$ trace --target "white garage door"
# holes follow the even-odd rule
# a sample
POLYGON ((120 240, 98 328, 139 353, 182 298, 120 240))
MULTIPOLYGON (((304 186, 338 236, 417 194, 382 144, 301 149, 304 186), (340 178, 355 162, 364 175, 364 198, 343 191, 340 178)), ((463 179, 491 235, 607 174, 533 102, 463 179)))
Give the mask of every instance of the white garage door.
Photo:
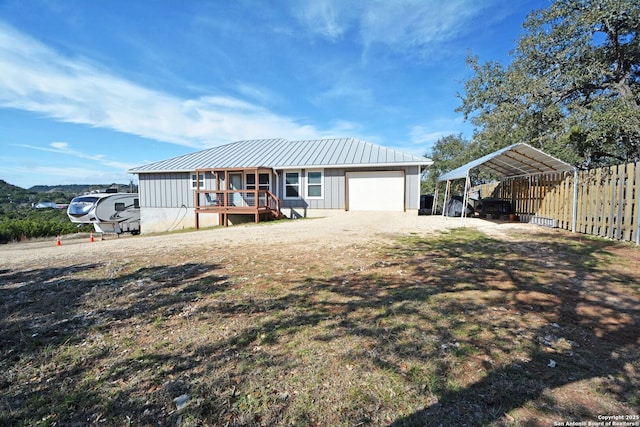
POLYGON ((349 172, 346 174, 347 182, 348 209, 352 211, 404 211, 405 177, 403 171, 378 171, 376 172, 349 172))

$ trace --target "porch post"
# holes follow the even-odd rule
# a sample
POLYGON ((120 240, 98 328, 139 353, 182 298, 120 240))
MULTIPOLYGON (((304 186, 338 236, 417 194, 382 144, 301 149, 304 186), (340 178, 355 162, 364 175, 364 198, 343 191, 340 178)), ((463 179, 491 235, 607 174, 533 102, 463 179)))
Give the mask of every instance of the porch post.
POLYGON ((194 208, 195 218, 195 229, 199 229, 199 191, 200 177, 200 173, 198 169, 195 170, 196 178, 196 183, 194 193, 194 202, 195 210, 194 208))
POLYGON ((257 167, 254 172, 254 178, 255 186, 254 190, 255 212, 255 223, 259 223, 259 207, 260 203, 259 196, 259 175, 257 167))
POLYGON ((229 177, 228 170, 225 169, 224 174, 225 183, 224 188, 225 186, 224 195, 224 212, 223 217, 224 217, 223 221, 225 227, 228 227, 228 216, 229 196, 228 198, 229 192, 228 194, 229 186, 229 177))

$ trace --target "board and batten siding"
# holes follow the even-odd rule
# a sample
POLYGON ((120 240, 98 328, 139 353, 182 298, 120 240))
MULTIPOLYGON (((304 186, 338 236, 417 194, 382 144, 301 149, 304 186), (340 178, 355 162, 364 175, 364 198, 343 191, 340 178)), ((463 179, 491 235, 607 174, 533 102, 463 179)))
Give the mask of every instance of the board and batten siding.
MULTIPOLYGON (((194 193, 191 187, 191 173, 153 173, 151 174, 139 174, 139 183, 140 205, 143 208, 172 208, 184 206, 190 208, 194 208, 194 193)), ((211 174, 207 174, 206 179, 207 188, 212 188, 212 179, 211 174)))
POLYGON ((405 167, 405 201, 407 210, 418 210, 420 206, 421 178, 421 173, 420 166, 405 167))
MULTIPOLYGON (((139 184, 140 206, 144 208, 175 208, 183 206, 194 209, 194 194, 191 188, 191 173, 180 172, 178 173, 149 173, 139 174, 139 184)), ((283 207, 304 207, 308 209, 345 209, 345 180, 346 172, 357 172, 365 170, 358 168, 328 168, 323 170, 323 198, 294 200, 284 199, 284 177, 285 171, 278 171, 279 179, 275 180, 279 188, 274 192, 281 198, 283 207)), ((419 165, 409 167, 395 167, 367 168, 366 171, 380 171, 405 170, 405 192, 406 210, 419 209, 420 181, 420 174, 419 165)), ((206 174, 206 188, 215 188, 215 180, 212 174, 206 174)), ((306 169, 301 169, 302 183, 306 184, 306 169)), ((302 192, 305 196, 307 186, 303 184, 302 192)), ((272 175, 272 184, 275 178, 272 175)), ((319 169, 310 169, 314 171, 319 169)))
POLYGON ((278 188, 276 193, 281 200, 283 208, 327 209, 344 209, 345 191, 345 169, 310 169, 310 171, 317 171, 321 170, 323 173, 323 197, 319 199, 306 199, 307 169, 295 170, 301 173, 301 192, 303 197, 300 199, 284 199, 285 189, 285 176, 286 172, 295 172, 289 170, 283 171, 279 171, 280 178, 278 181, 278 188))
MULTIPOLYGON (((326 204, 331 208, 340 209, 344 209, 345 197, 345 171, 340 169, 324 169, 324 188, 326 204)), ((314 200, 314 202, 319 202, 323 200, 314 200)))
MULTIPOLYGON (((405 206, 407 210, 417 210, 419 207, 420 185, 420 179, 421 175, 419 166, 413 166, 409 167, 392 167, 368 168, 364 169, 360 168, 331 168, 323 169, 323 199, 308 199, 304 197, 300 200, 288 199, 283 198, 285 188, 284 179, 286 171, 279 171, 280 178, 278 181, 278 186, 277 193, 281 199, 283 208, 298 208, 303 207, 309 209, 345 209, 346 191, 345 177, 347 172, 382 171, 405 170, 405 206)), ((301 180, 303 184, 302 193, 306 197, 306 169, 301 169, 301 180)), ((320 169, 309 169, 315 171, 320 169)))

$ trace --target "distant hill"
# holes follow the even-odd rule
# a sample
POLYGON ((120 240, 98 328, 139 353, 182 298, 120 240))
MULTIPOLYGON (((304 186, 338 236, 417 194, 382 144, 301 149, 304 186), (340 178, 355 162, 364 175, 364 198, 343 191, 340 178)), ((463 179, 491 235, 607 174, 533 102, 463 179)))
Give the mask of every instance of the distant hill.
POLYGON ((0 180, 0 193, 11 192, 16 192, 25 191, 23 188, 10 184, 3 180, 0 180))
MULTIPOLYGON (((108 188, 118 188, 118 192, 128 192, 132 189, 130 185, 112 183, 114 184, 89 184, 91 185, 83 184, 57 185, 49 186, 51 185, 37 185, 31 187, 27 190, 41 193, 62 192, 69 193, 81 194, 86 192, 104 190, 108 188)), ((137 191, 137 186, 133 185, 133 192, 137 191)))
POLYGON ((16 205, 28 202, 36 197, 37 193, 33 191, 27 190, 22 188, 8 183, 3 180, 0 180, 0 205, 7 203, 16 205))
POLYGON ((128 192, 130 191, 137 192, 137 186, 131 186, 127 184, 90 184, 56 185, 52 186, 46 185, 37 185, 30 188, 26 189, 10 184, 3 180, 0 180, 0 206, 7 204, 17 207, 29 207, 38 202, 68 203, 73 197, 90 191, 105 190, 108 188, 118 188, 118 192, 128 192))

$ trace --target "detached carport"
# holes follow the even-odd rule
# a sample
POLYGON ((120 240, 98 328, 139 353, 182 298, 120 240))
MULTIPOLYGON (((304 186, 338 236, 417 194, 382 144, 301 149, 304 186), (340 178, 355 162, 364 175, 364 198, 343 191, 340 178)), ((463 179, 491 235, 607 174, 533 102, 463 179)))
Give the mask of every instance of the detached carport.
MULTIPOLYGON (((468 199, 468 195, 470 187, 470 171, 477 168, 486 170, 496 176, 502 181, 506 179, 530 177, 553 173, 573 172, 574 180, 574 185, 572 217, 572 225, 571 230, 575 232, 577 215, 577 188, 578 170, 573 166, 524 143, 517 143, 477 159, 440 176, 438 182, 446 181, 445 196, 443 200, 448 201, 452 180, 465 179, 462 214, 464 218, 468 199)), ((434 200, 437 200, 438 184, 436 187, 434 200)), ((434 205, 434 213, 436 208, 434 205)))

